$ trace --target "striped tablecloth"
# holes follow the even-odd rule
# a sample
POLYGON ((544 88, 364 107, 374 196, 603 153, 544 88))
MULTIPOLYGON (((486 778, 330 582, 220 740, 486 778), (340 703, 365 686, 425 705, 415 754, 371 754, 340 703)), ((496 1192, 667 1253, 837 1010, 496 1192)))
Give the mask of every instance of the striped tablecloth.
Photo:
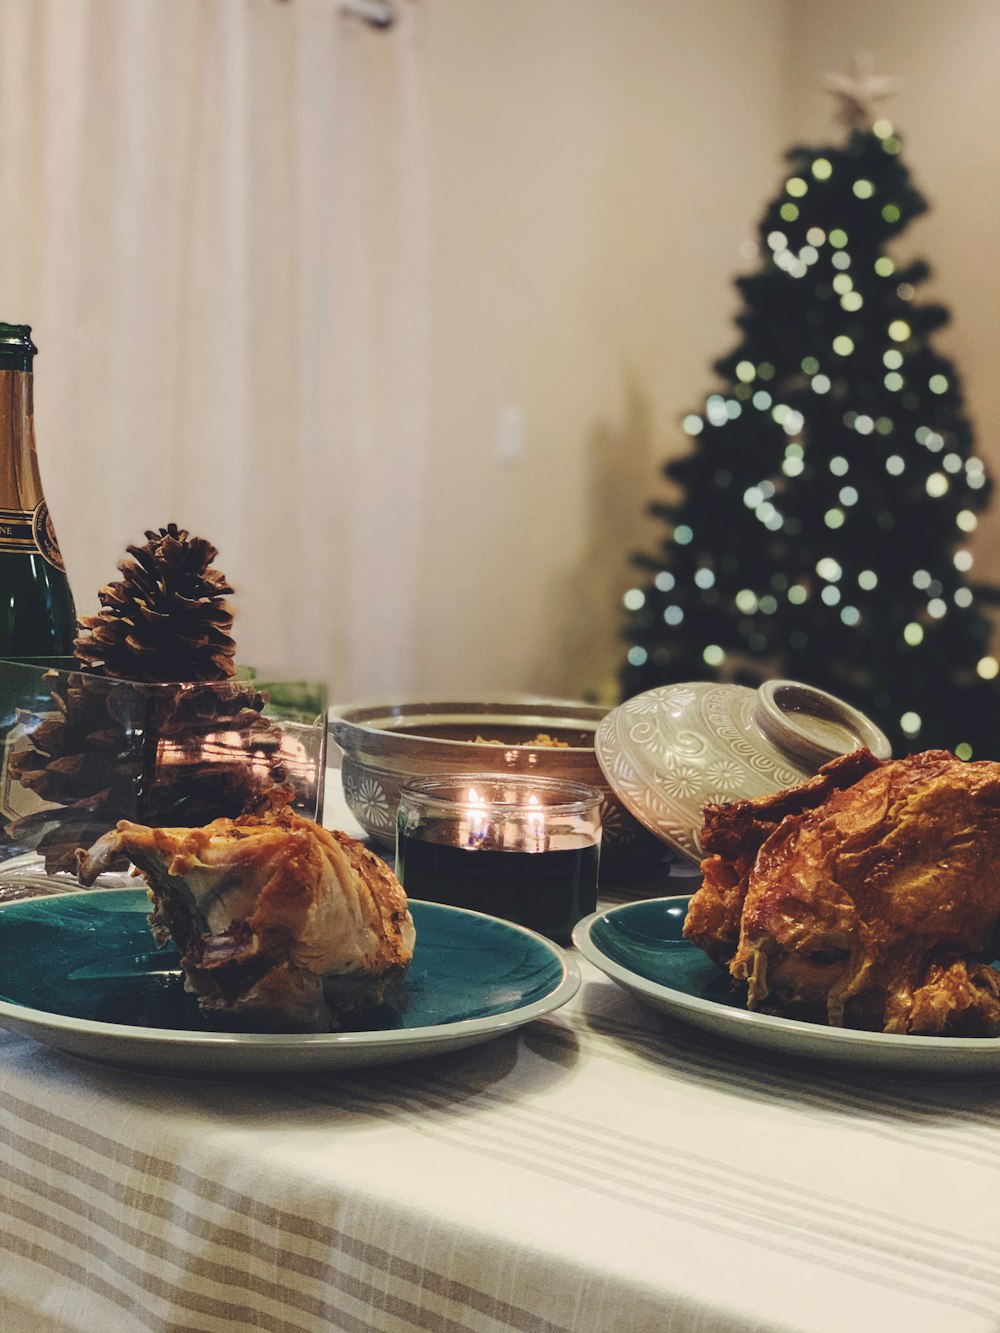
POLYGON ((135 1330, 471 1330, 571 1330, 575 1333, 810 1330, 814 1333, 984 1333, 1000 1326, 1000 1080, 911 1080, 794 1064, 709 1039, 644 1008, 581 960, 585 983, 575 1000, 551 1017, 467 1052, 344 1076, 228 1079, 148 1075, 86 1063, 0 1032, 0 1330, 4 1333, 131 1333, 135 1330))

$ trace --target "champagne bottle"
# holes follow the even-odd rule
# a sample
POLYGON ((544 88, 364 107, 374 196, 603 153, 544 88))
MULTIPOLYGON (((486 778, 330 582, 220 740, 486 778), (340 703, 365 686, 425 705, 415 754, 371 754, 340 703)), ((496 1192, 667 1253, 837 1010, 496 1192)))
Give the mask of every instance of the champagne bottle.
POLYGON ((76 615, 70 588, 41 485, 35 444, 33 414, 33 358, 36 352, 28 326, 0 323, 0 659, 71 656, 76 629, 76 615))

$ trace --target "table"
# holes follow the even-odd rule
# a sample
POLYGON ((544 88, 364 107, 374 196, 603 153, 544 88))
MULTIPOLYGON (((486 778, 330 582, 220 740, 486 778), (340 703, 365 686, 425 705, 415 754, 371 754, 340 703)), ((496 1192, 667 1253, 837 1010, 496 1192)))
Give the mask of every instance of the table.
MULTIPOLYGON (((643 1007, 581 959, 584 983, 574 1000, 550 1017, 463 1053, 346 1075, 242 1079, 141 1074, 77 1060, 0 1032, 0 1333, 302 1330, 571 1333, 786 1333, 941 1333, 994 1333, 1000 1323, 1000 1217, 992 1188, 1000 1182, 1000 1081, 908 1079, 796 1064, 710 1039, 643 1007)), ((355 827, 334 793, 332 823, 355 827)))

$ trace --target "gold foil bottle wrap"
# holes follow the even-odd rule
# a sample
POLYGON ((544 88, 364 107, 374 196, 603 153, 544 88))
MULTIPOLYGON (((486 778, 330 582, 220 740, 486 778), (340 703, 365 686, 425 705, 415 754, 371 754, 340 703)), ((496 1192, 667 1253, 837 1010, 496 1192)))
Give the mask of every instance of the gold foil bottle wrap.
POLYGON ((30 554, 38 553, 57 569, 64 572, 64 565, 42 490, 36 454, 33 420, 32 373, 19 370, 0 370, 0 440, 9 441, 9 451, 0 461, 0 550, 30 554))

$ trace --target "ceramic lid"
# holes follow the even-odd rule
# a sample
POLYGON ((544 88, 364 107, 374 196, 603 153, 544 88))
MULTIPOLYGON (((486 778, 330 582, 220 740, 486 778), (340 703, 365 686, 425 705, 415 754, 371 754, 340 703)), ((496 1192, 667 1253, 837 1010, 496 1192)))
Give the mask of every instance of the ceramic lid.
POLYGON ((598 762, 616 796, 641 823, 677 851, 694 861, 701 860, 700 834, 705 804, 763 796, 799 783, 832 758, 865 746, 881 760, 891 757, 890 741, 866 716, 834 696, 810 686, 790 681, 768 681, 759 688, 704 682, 667 685, 639 694, 608 713, 599 725, 594 741, 598 762))

